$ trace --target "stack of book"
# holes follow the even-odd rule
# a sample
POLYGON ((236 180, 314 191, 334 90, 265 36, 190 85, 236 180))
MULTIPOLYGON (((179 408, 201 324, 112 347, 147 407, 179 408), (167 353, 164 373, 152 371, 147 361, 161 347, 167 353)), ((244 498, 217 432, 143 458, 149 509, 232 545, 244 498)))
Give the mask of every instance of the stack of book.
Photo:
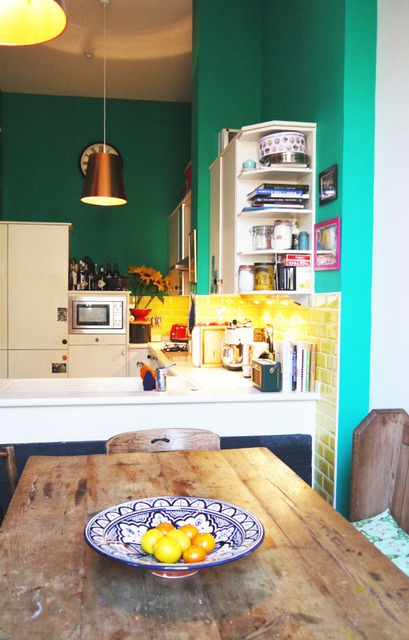
POLYGON ((249 202, 249 206, 244 207, 244 211, 276 208, 277 209, 300 209, 304 208, 309 198, 309 185, 283 184, 279 184, 265 183, 260 185, 247 195, 249 202))
POLYGON ((316 344, 311 342, 283 341, 275 341, 276 361, 281 363, 282 377, 282 392, 312 392, 315 390, 316 344))

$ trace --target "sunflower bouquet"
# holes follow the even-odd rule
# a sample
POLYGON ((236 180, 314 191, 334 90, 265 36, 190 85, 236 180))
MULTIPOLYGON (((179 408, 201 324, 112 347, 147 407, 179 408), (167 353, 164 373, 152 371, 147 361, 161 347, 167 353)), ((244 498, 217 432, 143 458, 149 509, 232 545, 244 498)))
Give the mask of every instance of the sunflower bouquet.
POLYGON ((144 265, 137 267, 129 264, 128 271, 131 277, 130 288, 133 296, 135 296, 135 308, 142 308, 147 309, 150 303, 157 297, 164 304, 164 296, 169 293, 170 287, 170 281, 167 276, 163 276, 160 271, 144 265), (147 297, 147 302, 143 299, 147 297))

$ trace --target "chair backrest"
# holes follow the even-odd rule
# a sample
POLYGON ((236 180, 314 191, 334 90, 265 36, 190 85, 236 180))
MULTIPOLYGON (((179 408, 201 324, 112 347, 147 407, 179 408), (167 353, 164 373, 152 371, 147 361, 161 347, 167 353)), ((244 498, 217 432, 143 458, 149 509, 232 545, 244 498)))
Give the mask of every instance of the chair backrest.
POLYGON ((405 423, 403 430, 402 439, 396 475, 394 492, 392 499, 391 511, 393 516, 401 528, 407 533, 409 533, 409 423, 405 423))
POLYGON ((3 459, 5 465, 5 469, 8 486, 10 497, 12 496, 15 490, 17 483, 17 469, 15 457, 15 453, 14 446, 10 445, 3 447, 0 451, 0 458, 3 459))
POLYGON ((208 450, 213 450, 220 449, 220 439, 217 433, 205 429, 183 428, 168 428, 162 429, 156 428, 152 429, 121 433, 112 437, 106 441, 105 447, 107 454, 116 453, 149 452, 156 452, 178 450, 193 450, 197 449, 208 450))
MULTIPOLYGON (((0 459, 4 460, 5 471, 8 487, 10 498, 13 495, 17 484, 17 469, 15 457, 15 453, 14 446, 10 445, 3 447, 0 451, 0 459)), ((3 518, 3 514, 0 506, 0 524, 3 518)))
POLYGON ((373 410, 368 415, 355 429, 353 433, 353 443, 350 506, 350 521, 357 521, 374 516, 388 509, 392 509, 393 496, 396 489, 396 478, 405 426, 409 421, 409 415, 402 409, 389 409, 387 410, 373 410))

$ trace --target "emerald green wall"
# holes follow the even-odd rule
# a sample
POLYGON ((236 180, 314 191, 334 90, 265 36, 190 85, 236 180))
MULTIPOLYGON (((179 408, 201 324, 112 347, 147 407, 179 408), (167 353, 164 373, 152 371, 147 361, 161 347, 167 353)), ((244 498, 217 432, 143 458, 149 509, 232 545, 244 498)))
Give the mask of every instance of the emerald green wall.
POLYGON ((274 69, 275 84, 267 83, 263 98, 263 120, 272 119, 277 111, 287 119, 317 121, 317 173, 334 164, 338 165, 339 191, 338 200, 317 208, 317 222, 340 216, 342 228, 341 270, 316 273, 316 292, 342 291, 339 415, 337 453, 336 505, 339 510, 348 514, 350 468, 352 445, 352 430, 368 412, 369 406, 372 246, 374 159, 374 126, 376 47, 376 1, 354 0, 334 3, 329 12, 327 0, 316 0, 310 4, 301 0, 290 2, 266 2, 266 12, 264 40, 268 42, 269 26, 276 20, 280 25, 280 37, 269 47, 265 47, 264 70, 274 69), (278 52, 290 44, 291 55, 278 58, 278 52), (277 80, 286 90, 277 91, 277 80))
MULTIPOLYGON (((280 120, 312 121, 317 123, 317 172, 337 163, 339 175, 338 200, 317 208, 317 222, 340 216, 342 220, 341 255, 341 270, 316 273, 316 292, 342 291, 339 415, 337 451, 336 506, 342 513, 348 514, 350 467, 353 429, 369 410, 369 362, 371 303, 375 81, 376 55, 376 0, 340 0, 329 5, 327 0, 263 0, 259 2, 225 2, 197 0, 196 75, 198 105, 193 109, 194 139, 197 131, 198 147, 196 151, 200 174, 199 193, 204 193, 198 210, 199 226, 204 228, 208 209, 208 180, 205 176, 205 169, 215 157, 216 133, 223 126, 240 127, 257 121, 280 120), (252 86, 261 85, 252 95, 252 113, 245 113, 246 98, 233 123, 228 118, 230 107, 230 87, 248 86, 250 70, 240 65, 229 76, 229 85, 216 111, 206 89, 217 79, 219 87, 223 85, 217 61, 229 60, 229 51, 243 51, 242 38, 253 24, 261 33, 251 32, 253 43, 261 41, 262 51, 257 50, 252 86), (211 24, 219 26, 221 18, 229 25, 231 18, 234 13, 234 30, 228 32, 228 45, 222 34, 207 47, 208 32, 211 24)), ((207 291, 207 279, 203 291, 207 291)))
POLYGON ((80 202, 83 179, 79 171, 78 161, 81 150, 90 143, 103 140, 103 99, 13 94, 1 95, 3 114, 2 220, 52 221, 73 222, 74 230, 71 239, 71 255, 78 260, 87 255, 100 264, 119 262, 122 273, 126 273, 128 264, 147 264, 167 273, 167 217, 180 201, 185 180, 184 170, 191 158, 191 105, 182 103, 143 102, 124 100, 107 100, 107 140, 120 150, 124 161, 124 177, 128 201, 127 205, 116 207, 99 207, 87 205, 80 202))
POLYGON ((341 339, 339 411, 336 477, 337 507, 343 514, 348 514, 353 429, 369 411, 372 244, 373 218, 375 76, 376 60, 376 1, 354 0, 333 3, 329 12, 327 0, 316 0, 312 3, 296 0, 282 2, 266 2, 264 40, 267 44, 270 24, 280 24, 280 36, 272 42, 270 47, 265 46, 264 70, 274 69, 274 84, 267 85, 263 97, 263 120, 270 120, 278 113, 290 120, 310 120, 317 123, 317 173, 334 164, 338 165, 339 187, 337 200, 317 208, 317 222, 340 216, 342 228, 341 270, 316 273, 316 292, 341 291, 341 339), (285 91, 277 91, 277 85, 285 87, 285 91))
POLYGON ((193 87, 192 120, 193 195, 192 208, 193 223, 197 225, 198 241, 198 293, 207 294, 209 287, 209 166, 218 155, 218 135, 222 128, 239 128, 244 125, 259 122, 261 115, 262 69, 262 42, 260 36, 262 26, 259 0, 193 0, 193 87))

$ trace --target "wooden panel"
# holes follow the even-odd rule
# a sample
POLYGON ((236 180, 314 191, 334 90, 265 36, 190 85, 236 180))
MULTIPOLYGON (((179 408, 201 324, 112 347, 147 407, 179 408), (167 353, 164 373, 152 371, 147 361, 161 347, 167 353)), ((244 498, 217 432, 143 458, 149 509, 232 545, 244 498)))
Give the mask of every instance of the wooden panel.
POLYGON ((106 450, 108 454, 119 453, 126 453, 142 451, 161 451, 209 449, 211 450, 220 449, 220 437, 214 432, 201 429, 191 429, 181 428, 179 429, 152 429, 129 432, 116 435, 109 439, 106 444, 106 450))
POLYGON ((405 532, 409 533, 409 423, 405 423, 403 431, 403 434, 398 463, 391 510, 394 517, 400 526, 405 532))
POLYGON ((374 516, 391 507, 396 473, 404 423, 409 420, 407 413, 403 409, 373 410, 355 429, 353 435, 353 450, 351 484, 350 513, 350 520, 355 521, 374 516))

